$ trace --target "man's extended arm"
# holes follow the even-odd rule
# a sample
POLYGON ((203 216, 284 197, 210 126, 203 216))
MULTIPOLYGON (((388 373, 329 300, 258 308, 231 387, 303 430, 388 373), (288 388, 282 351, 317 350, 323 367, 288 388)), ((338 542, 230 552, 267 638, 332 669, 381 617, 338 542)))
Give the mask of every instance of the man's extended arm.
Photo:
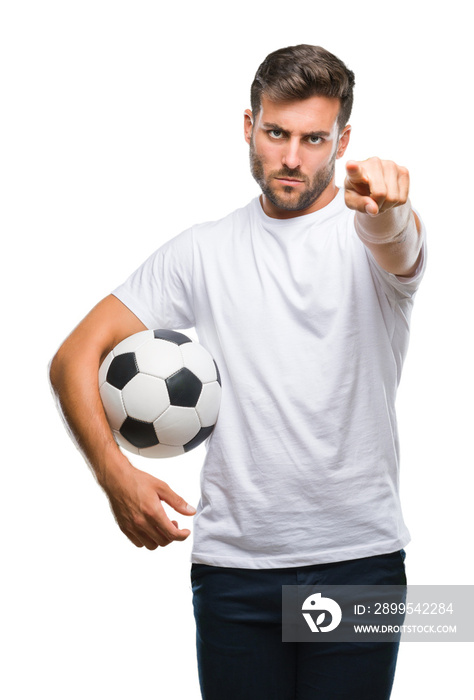
POLYGON ((377 158, 371 158, 362 162, 349 161, 346 166, 345 195, 346 205, 350 208, 356 210, 355 221, 356 232, 365 245, 369 248, 378 264, 387 271, 396 275, 411 277, 415 272, 419 261, 421 246, 421 225, 411 208, 408 197, 409 191, 409 174, 407 169, 398 165, 391 161, 384 161, 377 158))
POLYGON ((90 312, 65 341, 52 360, 50 370, 51 385, 59 401, 62 413, 82 454, 106 493, 119 527, 136 546, 151 549, 166 545, 175 540, 185 540, 191 532, 187 529, 179 530, 176 521, 170 521, 161 503, 162 499, 182 515, 191 515, 196 512, 164 482, 134 467, 118 448, 107 422, 100 398, 98 384, 98 372, 101 361, 116 344, 130 335, 146 329, 140 320, 114 296, 110 295, 103 300, 90 312))

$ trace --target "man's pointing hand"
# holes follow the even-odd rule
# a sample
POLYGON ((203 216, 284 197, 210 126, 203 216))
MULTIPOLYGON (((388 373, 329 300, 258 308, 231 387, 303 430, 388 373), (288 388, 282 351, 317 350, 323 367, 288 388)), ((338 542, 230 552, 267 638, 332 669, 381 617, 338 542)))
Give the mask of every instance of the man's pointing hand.
POLYGON ((406 168, 398 165, 392 161, 388 161, 373 157, 361 162, 350 161, 346 164, 345 195, 346 206, 351 209, 374 216, 395 207, 405 204, 408 200, 409 188, 409 173, 406 168))

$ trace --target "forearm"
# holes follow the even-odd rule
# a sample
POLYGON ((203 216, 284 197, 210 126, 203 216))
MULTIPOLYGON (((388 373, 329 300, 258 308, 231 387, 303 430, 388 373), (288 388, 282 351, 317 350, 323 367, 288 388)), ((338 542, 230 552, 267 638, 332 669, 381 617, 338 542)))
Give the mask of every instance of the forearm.
POLYGON ((50 369, 50 378, 52 387, 57 399, 61 413, 79 450, 94 473, 100 485, 105 488, 110 476, 110 470, 123 470, 129 468, 130 464, 117 446, 107 421, 100 397, 98 383, 98 372, 100 360, 93 351, 82 348, 75 350, 65 344, 66 348, 61 348, 53 359, 50 369))
POLYGON ((60 406, 61 412, 73 438, 106 494, 119 527, 136 546, 151 549, 168 544, 173 541, 186 539, 191 532, 187 529, 180 530, 176 521, 169 519, 162 505, 162 499, 182 515, 194 515, 195 509, 189 505, 164 482, 134 467, 118 448, 108 424, 99 394, 98 375, 100 363, 110 350, 126 337, 145 329, 143 323, 116 298, 110 295, 96 306, 65 341, 53 359, 50 368, 50 381, 60 406))
POLYGON ((395 207, 375 216, 356 211, 355 216, 355 228, 359 237, 372 253, 378 264, 388 272, 401 276, 409 276, 415 273, 419 259, 421 247, 421 226, 408 200, 405 204, 395 207))

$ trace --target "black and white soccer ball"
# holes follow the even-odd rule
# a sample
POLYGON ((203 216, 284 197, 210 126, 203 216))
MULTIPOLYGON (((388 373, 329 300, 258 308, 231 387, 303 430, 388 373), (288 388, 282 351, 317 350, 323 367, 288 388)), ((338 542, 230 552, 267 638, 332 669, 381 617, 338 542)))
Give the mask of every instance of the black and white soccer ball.
POLYGON ((205 348, 182 333, 170 330, 157 329, 139 332, 123 340, 105 358, 99 369, 99 390, 107 418, 117 443, 128 451, 147 457, 158 458, 171 457, 186 453, 202 443, 212 432, 216 423, 221 399, 221 380, 216 363, 205 348))

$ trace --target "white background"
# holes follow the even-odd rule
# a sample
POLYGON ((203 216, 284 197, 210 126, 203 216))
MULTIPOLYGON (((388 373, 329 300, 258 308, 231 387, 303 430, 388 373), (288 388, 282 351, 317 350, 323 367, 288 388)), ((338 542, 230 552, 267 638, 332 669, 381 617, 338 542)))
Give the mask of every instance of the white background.
MULTIPOLYGON (((429 269, 417 298, 412 320, 412 340, 398 399, 402 452, 402 497, 412 542, 407 548, 407 572, 411 584, 472 584, 472 313, 471 262, 473 253, 470 186, 472 98, 472 44, 467 13, 461 1, 395 3, 243 1, 232 6, 211 1, 170 3, 96 0, 24 2, 3 2, 0 16, 2 261, 2 483, 0 509, 2 521, 2 573, 3 697, 10 700, 44 697, 59 699, 199 698, 189 572, 190 540, 151 552, 134 548, 116 527, 105 497, 65 433, 50 396, 45 370, 49 359, 73 326, 159 245, 193 223, 217 218, 244 204, 259 191, 249 173, 242 114, 249 105, 249 88, 257 66, 271 50, 297 43, 320 44, 341 57, 357 75, 349 160, 377 155, 408 166, 412 176, 412 201, 424 218, 429 234, 429 269)), ((392 699, 466 697, 471 686, 470 644, 404 643, 401 650, 392 699)), ((184 457, 160 462, 132 460, 162 478, 191 503, 198 504, 201 449, 184 457)), ((342 184, 344 163, 338 162, 338 182, 342 184)), ((180 526, 193 523, 179 515, 180 526)))

